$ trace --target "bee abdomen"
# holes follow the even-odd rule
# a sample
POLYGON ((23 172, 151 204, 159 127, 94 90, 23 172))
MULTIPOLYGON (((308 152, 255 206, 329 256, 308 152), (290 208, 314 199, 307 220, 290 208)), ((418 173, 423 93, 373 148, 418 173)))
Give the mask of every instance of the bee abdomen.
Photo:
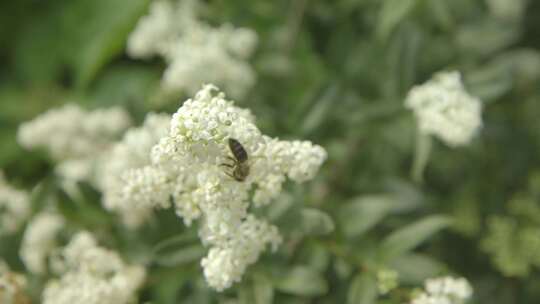
POLYGON ((247 153, 243 146, 236 139, 230 138, 228 139, 229 147, 236 160, 241 163, 247 161, 248 157, 247 153))

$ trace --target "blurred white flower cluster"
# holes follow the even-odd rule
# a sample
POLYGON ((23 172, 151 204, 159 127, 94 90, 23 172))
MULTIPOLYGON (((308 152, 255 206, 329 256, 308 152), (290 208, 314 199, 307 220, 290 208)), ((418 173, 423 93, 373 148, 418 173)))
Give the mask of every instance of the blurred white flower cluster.
POLYGON ((516 22, 520 20, 525 12, 527 5, 527 1, 523 0, 486 0, 487 6, 492 15, 500 19, 505 21, 516 22))
POLYGON ((180 91, 192 95, 205 83, 214 83, 222 87, 235 98, 242 98, 255 83, 255 73, 247 61, 253 52, 257 43, 257 35, 253 30, 245 28, 235 28, 228 23, 214 29, 196 16, 201 6, 198 0, 184 0, 173 2, 166 0, 158 0, 151 4, 149 14, 141 18, 136 28, 129 38, 127 50, 129 55, 135 58, 146 58, 158 55, 163 57, 167 61, 168 65, 163 77, 162 84, 165 90, 175 92, 180 91))
POLYGON ((27 226, 21 243, 20 256, 28 271, 34 274, 42 274, 46 272, 48 259, 57 247, 57 236, 62 228, 64 227, 64 221, 62 216, 52 211, 43 211, 32 218, 27 226))
POLYGON ((125 183, 121 190, 123 199, 135 205, 157 207, 169 207, 173 201, 177 213, 188 226, 193 220, 201 219, 199 234, 203 244, 210 247, 208 255, 201 261, 208 284, 219 291, 229 287, 235 282, 240 281, 246 267, 255 262, 268 243, 274 248, 282 241, 278 229, 265 221, 247 213, 252 200, 254 207, 266 205, 280 193, 287 176, 295 182, 303 182, 313 178, 326 158, 326 153, 324 149, 307 141, 284 141, 264 136, 254 124, 254 118, 249 111, 236 107, 233 102, 225 99, 225 95, 212 85, 205 85, 196 95, 194 99, 187 100, 172 117, 168 134, 152 149, 150 165, 130 170, 123 176, 125 183), (230 138, 236 139, 247 153, 250 172, 243 181, 237 181, 231 175, 234 158, 229 146, 230 138))
POLYGON ((55 263, 55 269, 63 274, 61 278, 48 281, 42 296, 44 304, 69 304, 73 303, 84 304, 128 304, 135 300, 136 291, 142 284, 145 278, 145 271, 143 267, 126 265, 117 253, 98 246, 93 236, 87 232, 80 232, 74 236, 68 245, 63 249, 61 258, 55 263))
POLYGON ((10 234, 17 231, 30 214, 30 202, 28 193, 16 189, 7 183, 2 171, 0 171, 0 235, 5 234, 10 234))
POLYGON ((418 295, 412 300, 411 304, 461 304, 463 303, 472 296, 472 288, 468 281, 464 278, 440 277, 441 278, 430 279, 426 280, 423 292, 418 295))
POLYGON ((0 259, 0 303, 5 304, 30 304, 31 302, 29 298, 25 295, 25 289, 27 284, 26 279, 23 275, 17 273, 11 272, 8 266, 0 259))
POLYGON ((468 94, 463 86, 459 72, 442 72, 437 74, 429 81, 422 85, 413 87, 408 94, 405 102, 405 106, 413 111, 418 122, 419 130, 425 134, 437 136, 448 145, 452 147, 462 146, 468 144, 481 127, 482 123, 481 113, 482 109, 480 100, 468 94))
POLYGON ((60 108, 50 110, 34 119, 21 125, 18 134, 18 142, 27 149, 45 149, 58 164, 56 168, 57 172, 68 180, 92 180, 95 166, 103 152, 131 125, 128 113, 119 107, 87 111, 74 104, 67 104, 60 108))
POLYGON ((158 143, 159 139, 165 136, 169 129, 171 115, 150 113, 147 116, 142 126, 137 128, 132 128, 127 131, 121 141, 114 144, 100 165, 97 178, 98 186, 103 192, 103 205, 109 210, 117 212, 127 227, 136 228, 151 216, 152 212, 152 207, 140 205, 134 205, 129 199, 125 199, 123 191, 125 181, 123 174, 127 171, 147 166, 151 164, 150 153, 153 146, 158 143))

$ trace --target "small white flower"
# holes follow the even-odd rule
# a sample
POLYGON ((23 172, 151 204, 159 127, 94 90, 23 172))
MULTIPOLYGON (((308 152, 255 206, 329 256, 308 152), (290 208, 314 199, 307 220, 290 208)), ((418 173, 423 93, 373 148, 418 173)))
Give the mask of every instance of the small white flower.
POLYGON ((405 106, 413 111, 418 122, 418 127, 420 131, 426 134, 437 136, 448 145, 452 147, 467 145, 482 126, 481 111, 481 102, 467 93, 461 81, 461 75, 457 72, 444 72, 435 75, 433 79, 422 85, 413 87, 410 91, 405 101, 405 106))
POLYGON ((459 299, 464 299, 469 298, 472 294, 472 289, 470 285, 466 279, 462 278, 442 277, 443 278, 429 279, 425 283, 425 288, 427 292, 431 294, 444 295, 459 299))
POLYGON ((18 132, 18 142, 27 149, 45 149, 55 161, 59 163, 56 169, 57 173, 69 180, 93 180, 95 167, 102 153, 108 149, 112 143, 118 139, 121 135, 131 124, 129 116, 123 109, 117 107, 87 111, 74 104, 67 104, 60 108, 50 110, 34 119, 21 125, 18 132))
POLYGON ((173 3, 168 1, 156 1, 151 4, 149 14, 141 19, 128 41, 128 54, 135 58, 146 58, 156 55, 162 56, 169 64, 164 74, 162 83, 164 90, 176 92, 180 91, 191 95, 195 93, 203 83, 210 82, 224 87, 232 96, 243 97, 255 82, 255 73, 246 61, 252 54, 257 43, 257 35, 253 30, 245 28, 235 28, 227 23, 215 29, 197 18, 199 7, 198 1, 185 0, 173 3))
POLYGON ((16 189, 7 183, 1 170, 0 172, 0 234, 10 234, 17 231, 30 214, 30 202, 28 193, 16 189))
POLYGON ((74 104, 67 104, 62 107, 57 109, 52 109, 30 121, 23 124, 19 127, 18 137, 19 143, 24 147, 29 149, 42 148, 48 151, 55 160, 86 158, 96 151, 102 150, 104 146, 108 146, 111 141, 119 137, 130 124, 130 120, 128 114, 120 108, 100 109, 93 111, 87 111, 74 104))
POLYGON ((412 300, 411 304, 459 304, 463 303, 472 296, 472 288, 465 278, 439 277, 441 278, 429 279, 425 281, 425 292, 423 292, 417 296, 412 300))
POLYGON ((215 247, 211 248, 207 256, 201 260, 201 264, 204 269, 204 273, 209 285, 219 291, 229 288, 232 284, 241 280, 247 266, 256 262, 259 256, 268 243, 275 250, 282 240, 276 227, 257 219, 250 214, 232 235, 234 236, 220 247, 215 247))
MULTIPOLYGON (((131 184, 126 184, 124 176, 128 176, 131 170, 145 167, 151 164, 150 156, 150 152, 153 146, 158 142, 160 138, 165 136, 168 132, 171 116, 166 114, 159 114, 149 113, 142 126, 138 128, 133 128, 127 131, 122 140, 111 147, 110 151, 102 160, 98 172, 98 186, 103 192, 103 203, 106 208, 118 213, 127 227, 135 228, 139 226, 150 217, 152 213, 149 207, 138 203, 138 199, 132 200, 136 196, 135 192, 144 190, 139 189, 132 183, 138 179, 134 177, 127 178, 131 184), (131 199, 126 199, 126 194, 131 199)), ((152 189, 148 189, 147 196, 153 196, 152 189)), ((163 202, 163 199, 159 198, 157 199, 163 202)), ((152 175, 147 172, 146 176, 152 175)))
POLYGON ((45 211, 32 218, 25 231, 22 242, 20 252, 20 256, 26 267, 31 273, 42 274, 47 270, 47 259, 57 247, 57 243, 56 241, 58 232, 63 228, 64 224, 63 218, 55 212, 45 211))
POLYGON ((127 304, 136 298, 136 292, 146 277, 144 268, 137 266, 126 265, 116 252, 99 247, 93 236, 86 232, 81 232, 73 237, 71 241, 63 251, 63 260, 58 268, 63 270, 62 276, 58 279, 49 280, 43 294, 43 304, 67 304, 71 303, 88 304, 127 304))
POLYGON ((144 206, 168 207, 172 198, 177 215, 181 217, 186 225, 191 225, 194 220, 201 219, 199 234, 203 244, 210 247, 208 256, 201 262, 208 283, 217 290, 223 290, 240 280, 247 266, 255 262, 268 243, 276 247, 281 240, 277 228, 249 214, 248 209, 252 200, 255 207, 268 204, 278 196, 287 177, 296 182, 303 182, 313 178, 326 158, 326 153, 323 148, 309 142, 277 140, 263 135, 254 123, 254 117, 249 111, 239 108, 213 85, 206 85, 196 94, 194 99, 187 100, 172 117, 169 131, 152 150, 152 165, 128 171, 124 176, 126 186, 122 190, 127 200, 144 206), (236 139, 247 153, 250 171, 243 181, 237 181, 231 175, 234 157, 228 144, 231 138, 236 139))

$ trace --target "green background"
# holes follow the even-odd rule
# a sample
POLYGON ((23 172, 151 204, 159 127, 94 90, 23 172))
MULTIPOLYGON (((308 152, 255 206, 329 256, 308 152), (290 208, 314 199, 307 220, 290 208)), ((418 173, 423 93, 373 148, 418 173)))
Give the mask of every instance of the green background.
MULTIPOLYGON (((403 303, 410 288, 419 287, 425 278, 448 273, 468 278, 476 289, 472 303, 540 303, 540 84, 540 1, 529 1, 523 11, 503 16, 492 13, 485 1, 457 0, 343 0, 209 1, 202 17, 214 25, 229 22, 254 29, 259 35, 258 49, 250 61, 259 79, 246 98, 235 102, 252 110, 262 131, 272 137, 308 139, 325 147, 330 157, 315 180, 301 186, 289 185, 272 214, 286 240, 277 254, 265 254, 257 264, 249 267, 242 283, 222 294, 213 292, 205 285, 197 259, 204 253, 191 229, 186 230, 171 210, 160 212, 160 224, 142 228, 137 234, 119 227, 116 219, 101 208, 98 191, 82 184, 86 199, 74 203, 62 191, 51 170, 54 165, 45 153, 25 151, 16 142, 17 126, 50 108, 73 101, 88 109, 122 104, 139 124, 148 111, 174 112, 188 96, 162 97, 157 90, 165 63, 157 59, 143 61, 130 59, 125 52, 126 38, 149 6, 149 0, 20 0, 0 2, 0 165, 11 183, 27 190, 39 186, 33 193, 33 207, 37 212, 46 200, 55 200, 70 223, 68 230, 87 229, 95 232, 103 244, 116 249, 135 261, 161 242, 179 234, 186 236, 149 265, 149 279, 141 293, 141 300, 156 303, 213 303, 235 298, 242 303, 318 303, 403 303), (412 182, 409 172, 415 152, 415 123, 411 113, 402 107, 407 91, 442 70, 461 70, 468 91, 483 100, 483 129, 470 146, 453 149, 435 140, 422 184, 412 182), (381 269, 394 269, 400 273, 398 289, 375 300, 377 272, 381 269)), ((25 272, 16 254, 21 234, 0 239, 0 254, 16 271, 25 272)), ((45 278, 31 278, 30 291, 36 298, 45 278)), ((522 1, 506 0, 511 9, 522 1)))

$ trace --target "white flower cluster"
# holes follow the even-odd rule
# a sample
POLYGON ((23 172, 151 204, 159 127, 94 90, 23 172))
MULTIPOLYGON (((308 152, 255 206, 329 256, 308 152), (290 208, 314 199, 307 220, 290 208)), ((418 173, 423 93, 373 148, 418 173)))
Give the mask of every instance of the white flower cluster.
POLYGON ((57 247, 57 235, 64 226, 64 221, 62 217, 55 212, 49 211, 43 211, 32 218, 25 231, 22 241, 20 252, 20 256, 29 272, 36 274, 43 274, 47 269, 47 261, 53 252, 57 247))
POLYGON ((502 20, 515 22, 520 20, 524 13, 527 5, 527 1, 523 0, 486 0, 486 3, 489 10, 494 16, 502 20))
POLYGON ((463 303, 472 296, 472 288, 468 281, 464 278, 441 277, 439 278, 425 280, 425 291, 421 293, 412 300, 411 304, 459 304, 463 303))
POLYGON ((135 228, 139 226, 152 215, 151 207, 140 205, 135 205, 129 200, 125 199, 122 190, 125 186, 125 180, 123 175, 130 170, 144 167, 151 164, 150 153, 153 146, 158 143, 159 139, 165 136, 169 129, 171 115, 150 113, 147 116, 144 123, 141 127, 129 129, 125 134, 122 140, 113 145, 100 166, 97 180, 99 188, 103 191, 103 205, 109 210, 116 211, 121 217, 124 223, 128 227, 135 228))
POLYGON ((5 304, 31 304, 30 299, 26 295, 24 290, 26 287, 27 282, 25 277, 19 274, 11 272, 8 266, 4 262, 0 260, 0 303, 5 304))
POLYGON ((84 304, 124 304, 131 303, 136 297, 136 292, 143 282, 145 277, 145 271, 143 267, 126 265, 117 253, 98 246, 92 235, 87 232, 80 232, 74 236, 70 242, 62 251, 62 261, 57 261, 56 268, 64 270, 61 278, 57 280, 52 280, 48 282, 43 294, 43 304, 69 304, 73 303, 84 304))
POLYGON ((460 72, 443 72, 435 75, 433 79, 424 84, 411 89, 406 99, 405 103, 406 107, 414 111, 418 124, 419 130, 425 134, 434 135, 438 137, 448 145, 452 147, 467 145, 482 126, 481 111, 481 105, 480 100, 471 96, 466 92, 461 80, 460 72))
POLYGON ((257 43, 257 36, 255 32, 246 28, 235 28, 229 24, 214 28, 203 22, 196 16, 200 5, 197 0, 185 0, 174 2, 166 0, 159 0, 152 3, 149 14, 141 19, 133 33, 129 37, 127 50, 129 55, 135 58, 146 58, 156 55, 162 56, 167 62, 168 66, 164 74, 162 84, 165 90, 174 92, 181 91, 191 95, 195 93, 203 83, 211 82, 224 87, 233 97, 242 98, 255 82, 255 73, 247 62, 254 50, 257 43))
POLYGON ((30 202, 28 193, 16 189, 7 183, 2 172, 0 170, 0 235, 14 233, 20 227, 30 214, 30 202))
POLYGON ((177 213, 188 226, 193 220, 201 219, 199 234, 203 243, 210 247, 208 256, 201 261, 207 281, 215 290, 223 290, 240 280, 247 266, 255 262, 268 243, 274 248, 282 241, 277 228, 247 212, 251 202, 256 207, 267 204, 279 194, 287 175, 292 181, 303 182, 313 178, 326 158, 326 153, 323 148, 306 141, 283 141, 263 135, 253 123, 254 118, 249 111, 236 107, 214 85, 206 85, 196 95, 194 99, 187 100, 172 117, 170 131, 152 150, 152 164, 142 168, 131 170, 124 176, 127 185, 123 188, 124 198, 136 205, 160 207, 167 207, 173 202, 177 213), (247 153, 249 159, 241 165, 251 168, 243 181, 237 181, 232 173, 238 166, 229 144, 229 139, 236 139, 247 153))
POLYGON ((68 104, 60 108, 50 110, 31 121, 20 126, 18 134, 18 141, 24 147, 30 149, 42 148, 46 150, 54 160, 58 161, 57 172, 62 176, 72 180, 88 180, 92 178, 94 167, 99 157, 131 124, 129 116, 123 109, 117 107, 87 111, 74 104, 68 104))

